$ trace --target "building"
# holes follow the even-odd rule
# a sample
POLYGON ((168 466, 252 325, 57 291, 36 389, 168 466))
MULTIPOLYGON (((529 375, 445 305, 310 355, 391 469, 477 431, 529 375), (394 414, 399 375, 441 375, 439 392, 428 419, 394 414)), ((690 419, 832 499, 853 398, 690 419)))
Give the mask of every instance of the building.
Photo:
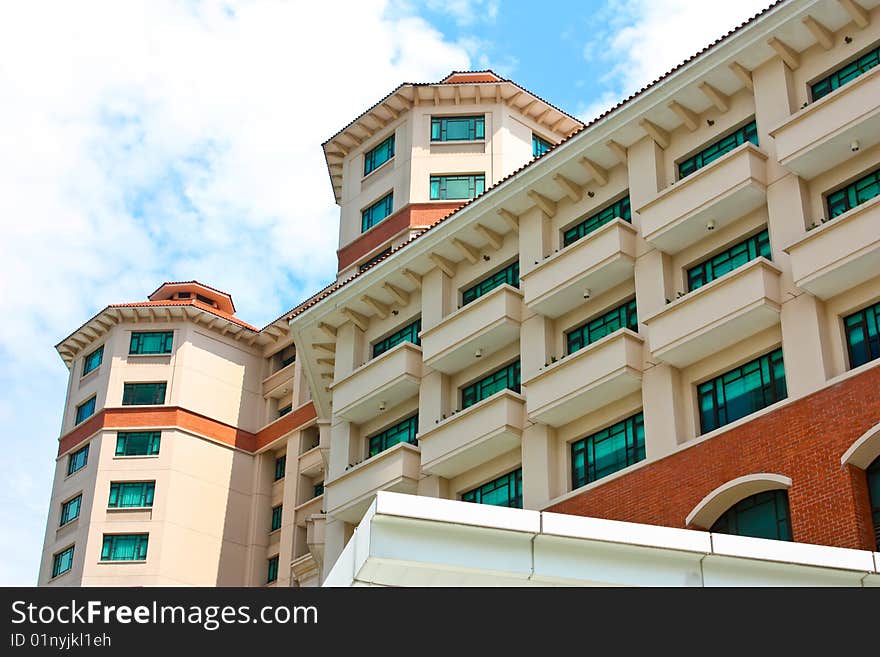
POLYGON ((230 296, 196 282, 165 283, 146 302, 109 306, 57 346, 71 373, 41 571, 40 584, 147 584, 314 585, 328 576, 379 491, 860 550, 877 550, 880 517, 880 2, 873 0, 782 0, 587 126, 492 71, 452 74, 437 84, 403 84, 323 144, 340 217, 338 281, 261 330, 236 319, 230 296))

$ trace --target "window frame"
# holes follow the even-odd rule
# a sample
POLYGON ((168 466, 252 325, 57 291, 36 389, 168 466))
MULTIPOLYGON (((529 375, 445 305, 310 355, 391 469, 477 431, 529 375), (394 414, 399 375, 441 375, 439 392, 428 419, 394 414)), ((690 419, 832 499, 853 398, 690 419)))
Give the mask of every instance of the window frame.
POLYGON ((72 544, 57 552, 53 553, 52 569, 50 579, 62 576, 72 570, 74 554, 75 554, 75 544, 72 544), (69 555, 66 568, 62 570, 61 567, 62 562, 61 559, 69 553, 69 555))
POLYGON ((420 346, 420 339, 418 335, 421 330, 421 316, 419 316, 413 321, 411 321, 372 343, 371 348, 372 358, 374 359, 389 351, 400 344, 407 342, 416 346, 420 346))
POLYGON ((486 115, 484 114, 454 115, 443 115, 431 116, 429 127, 429 140, 431 144, 454 143, 462 142, 469 143, 486 141, 485 131, 486 115), (446 136, 448 133, 448 126, 449 122, 458 122, 466 120, 472 122, 472 125, 468 126, 468 137, 461 139, 450 139, 446 136), (435 139, 435 124, 437 128, 436 132, 437 136, 435 139), (473 132, 473 136, 469 135, 473 132))
POLYGON ((266 585, 274 583, 278 580, 279 564, 279 555, 277 554, 267 559, 267 566, 266 585))
POLYGON ((174 338, 174 330, 168 330, 164 331, 132 331, 130 336, 128 356, 166 356, 171 354, 173 350, 174 338), (160 347, 163 351, 144 351, 144 336, 160 336, 160 347))
POLYGON ((870 511, 872 518, 875 542, 875 550, 880 551, 880 455, 865 469, 868 490, 870 511))
POLYGON ((638 314, 635 295, 626 300, 592 316, 582 323, 569 329, 564 333, 566 349, 566 355, 572 355, 594 343, 625 328, 638 333, 638 314), (615 319, 614 313, 618 320, 624 313, 626 323, 619 326, 594 339, 589 337, 592 332, 589 327, 596 322, 601 320, 603 327, 607 325, 609 320, 615 319), (580 334, 581 346, 572 350, 573 336, 580 334))
POLYGON ((167 398, 167 381, 161 382, 124 382, 123 389, 122 406, 156 406, 165 405, 167 398), (161 386, 162 394, 162 401, 155 401, 143 403, 136 403, 133 401, 126 401, 126 398, 130 400, 136 395, 136 390, 145 389, 144 386, 155 386, 153 400, 158 399, 158 391, 161 386))
POLYGON ((850 58, 830 69, 826 73, 807 84, 811 104, 816 102, 842 88, 880 65, 880 42, 876 42, 858 54, 850 58), (855 76, 851 77, 841 84, 839 78, 835 87, 832 79, 843 71, 861 60, 874 55, 878 62, 859 71, 855 76), (816 87, 822 83, 828 83, 828 90, 816 97, 816 87))
POLYGON ((83 357, 83 361, 81 377, 82 378, 95 371, 100 367, 103 361, 104 343, 83 357), (97 354, 97 362, 90 366, 90 362, 97 354))
POLYGON ((677 181, 681 181, 703 169, 747 142, 751 143, 756 147, 760 147, 756 119, 753 115, 752 117, 738 126, 727 131, 717 138, 675 161, 675 168, 677 176, 677 181), (724 141, 732 137, 736 137, 735 141, 740 142, 714 156, 707 162, 705 158, 710 150, 720 146, 724 141), (682 166, 692 160, 694 161, 694 169, 686 173, 682 173, 682 166), (750 140, 748 132, 753 134, 755 141, 750 140), (742 131, 743 135, 742 141, 739 141, 739 135, 742 131))
POLYGON ((880 301, 877 301, 858 310, 841 317, 841 323, 848 367, 850 370, 872 362, 880 358, 880 301), (850 320, 855 320, 862 316, 862 327, 861 331, 868 357, 867 359, 856 364, 853 351, 853 346, 850 339, 851 333, 850 320), (874 336, 870 335, 873 323, 874 336))
POLYGON ((285 453, 275 458, 274 476, 273 483, 281 480, 286 477, 286 468, 287 454, 285 453))
POLYGON ((460 290, 460 306, 461 308, 473 302, 486 295, 495 289, 506 284, 519 289, 520 285, 520 264, 518 256, 508 263, 497 268, 489 274, 484 276, 475 282, 460 290), (497 281, 492 281, 502 274, 505 280, 497 281), (515 278, 515 282, 511 281, 515 278), (485 284, 489 284, 488 288, 485 284))
POLYGON ((606 204, 597 211, 579 218, 574 222, 560 231, 560 240, 561 248, 564 249, 587 237, 616 218, 620 218, 628 223, 632 223, 632 211, 629 190, 625 194, 606 204))
POLYGON ((485 192, 486 188, 486 176, 484 171, 480 173, 429 174, 429 200, 436 201, 467 201, 472 200, 485 192), (467 180, 469 196, 451 197, 448 194, 448 185, 451 180, 467 180), (435 183, 437 186, 437 191, 435 196, 435 183))
POLYGON ((510 390, 516 393, 521 393, 521 359, 517 358, 466 384, 459 387, 458 394, 461 410, 464 410, 481 402, 496 394, 505 390, 510 390), (506 378, 508 383, 505 387, 496 389, 484 395, 484 388, 501 382, 496 377, 503 374, 506 378), (473 391, 473 401, 469 398, 472 389, 473 391), (511 379, 516 382, 511 385, 511 379))
POLYGON ((158 456, 161 448, 161 431, 117 431, 115 448, 114 453, 114 458, 135 457, 153 457, 158 456), (128 453, 128 439, 136 436, 145 438, 146 451, 143 453, 128 453), (120 452, 120 441, 124 441, 124 447, 122 452, 120 452))
POLYGON ((88 460, 90 443, 87 443, 82 447, 68 454, 67 476, 68 477, 84 468, 88 465, 88 460), (74 467, 80 454, 83 454, 82 460, 82 464, 77 467, 74 467))
POLYGON ((751 234, 740 240, 722 248, 686 267, 684 272, 685 286, 687 293, 697 290, 761 257, 772 261, 772 247, 769 234, 769 228, 766 226, 760 230, 751 234), (721 256, 727 255, 729 261, 733 261, 736 256, 732 251, 745 247, 748 259, 740 264, 735 266, 719 275, 715 275, 715 269, 720 266, 713 262, 721 256), (697 278, 697 270, 702 268, 703 274, 702 279, 697 278), (762 246, 766 246, 766 254, 762 252, 762 246), (752 256, 752 246, 754 246, 754 256, 752 256))
MULTIPOLYGON (((791 514, 788 493, 787 489, 772 489, 748 496, 731 505, 717 518, 710 528, 710 532, 728 535, 751 537, 785 541, 792 541, 791 514), (752 533, 746 533, 727 531, 721 528, 720 523, 727 525, 733 520, 737 521, 737 530, 739 516, 750 508, 755 508, 759 500, 767 500, 767 496, 772 496, 772 502, 774 509, 776 532, 776 537, 758 536, 752 533), (780 500, 784 501, 782 507, 785 511, 784 516, 780 518, 780 500), (780 534, 780 526, 781 522, 787 536, 780 534), (751 507, 745 505, 751 503, 751 507)), ((762 501, 759 504, 767 504, 762 501)))
POLYGON ((361 273, 391 253, 392 248, 389 244, 386 248, 372 256, 366 260, 358 264, 358 273, 361 273))
POLYGON ((78 519, 80 515, 82 504, 82 499, 83 495, 81 491, 78 494, 61 503, 61 510, 59 518, 59 523, 58 527, 61 528, 78 519), (71 507, 74 502, 76 502, 75 516, 65 518, 66 512, 71 507))
POLYGON ((827 216, 827 220, 831 221, 880 196, 880 166, 865 173, 861 173, 847 182, 838 186, 823 194, 823 202, 827 216), (878 193, 863 200, 859 200, 859 191, 858 186, 871 178, 875 179, 867 182, 865 186, 876 185, 878 193), (846 209, 835 213, 832 204, 831 197, 843 193, 840 201, 845 201, 846 209))
POLYGON ((282 526, 283 508, 283 503, 273 506, 271 510, 270 533, 280 530, 282 526))
POLYGON ((751 358, 712 377, 696 383, 696 397, 697 425, 701 436, 729 425, 788 398, 787 383, 782 347, 778 346, 756 357, 751 358), (718 404, 717 398, 718 382, 722 386, 729 385, 754 373, 750 372, 743 373, 743 369, 755 366, 761 375, 762 384, 759 388, 747 390, 742 396, 754 399, 756 390, 761 389, 765 404, 731 419, 728 410, 729 402, 726 390, 722 390, 724 398, 723 404, 718 404), (703 407, 703 397, 711 393, 715 399, 712 409, 714 417, 714 426, 708 426, 705 422, 705 413, 703 407), (781 366, 782 376, 778 379, 772 378, 777 363, 781 366), (764 364, 765 359, 771 379, 763 383, 764 364), (724 378, 737 372, 741 373, 738 378, 723 382, 724 378), (768 388, 773 390, 772 399, 767 402, 768 388), (725 419, 721 422, 722 413, 725 419))
POLYGON ((89 398, 76 406, 75 411, 74 426, 77 426, 94 416, 95 412, 97 395, 95 394, 89 398), (81 415, 81 411, 89 406, 90 405, 90 410, 87 415, 81 415))
POLYGON ((365 441, 366 453, 366 459, 373 458, 403 442, 418 447, 418 411, 401 419, 366 437, 365 441), (397 439, 389 444, 389 439, 398 437, 404 435, 409 437, 405 440, 397 439), (374 451, 374 442, 382 447, 374 451))
POLYGON ((153 508, 155 497, 155 480, 146 480, 142 481, 111 481, 107 505, 107 509, 144 509, 153 508), (140 486, 140 504, 133 505, 120 503, 126 494, 128 488, 134 489, 140 486))
POLYGON ((392 189, 367 206, 361 209, 361 234, 365 234, 370 230, 384 221, 394 213, 394 191, 392 189), (373 215, 374 211, 379 210, 381 206, 385 206, 386 213, 376 220, 373 215))
POLYGON ((556 146, 556 144, 551 141, 544 138, 533 131, 532 134, 532 147, 533 159, 541 156, 556 146))
POLYGON ((396 152, 396 143, 395 132, 392 132, 389 136, 384 139, 375 146, 364 153, 364 157, 363 178, 365 178, 382 167, 386 164, 394 159, 396 152), (385 149, 391 153, 383 160, 377 164, 375 155, 379 149, 383 148, 389 141, 391 146, 385 149))
POLYGON ((102 546, 99 560, 102 562, 122 562, 145 563, 147 559, 149 539, 149 532, 137 532, 135 533, 104 533, 102 539, 102 546), (125 539, 135 539, 135 555, 140 558, 126 559, 112 558, 115 540, 125 539))
POLYGON ((590 434, 582 437, 569 443, 569 454, 572 491, 601 480, 646 459, 646 448, 644 414, 642 409, 633 414, 606 425, 590 434), (622 433, 624 437, 623 460, 618 453, 622 450, 615 450, 616 459, 615 468, 610 470, 605 467, 600 475, 597 467, 596 446, 605 441, 612 441, 622 433), (577 455, 583 451, 583 471, 580 475, 577 471, 577 455), (592 469, 590 463, 590 455, 592 451, 592 469))
POLYGON ((497 506, 503 508, 523 508, 522 479, 522 465, 508 472, 461 493, 459 497, 461 501, 479 504, 485 504, 488 506, 497 506), (485 494, 494 492, 506 484, 508 492, 508 504, 494 504, 483 502, 482 499, 485 494), (495 488, 485 491, 483 490, 490 486, 495 486, 495 488), (512 488, 514 495, 509 495, 512 488), (475 499, 465 499, 469 496, 475 499))

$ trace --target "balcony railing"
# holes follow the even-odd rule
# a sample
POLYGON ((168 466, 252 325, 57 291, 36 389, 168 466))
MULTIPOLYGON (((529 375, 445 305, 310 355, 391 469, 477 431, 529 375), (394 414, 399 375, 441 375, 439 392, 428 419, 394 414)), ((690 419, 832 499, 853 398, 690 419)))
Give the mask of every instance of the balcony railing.
POLYGON ((562 426, 607 404, 612 400, 620 399, 641 389, 643 362, 643 338, 629 329, 621 329, 548 366, 523 384, 526 389, 528 419, 556 427, 562 426))
POLYGON ((486 356, 519 339, 520 325, 522 318, 522 292, 505 283, 447 316, 437 325, 422 331, 421 339, 425 365, 433 369, 446 373, 454 373, 473 363, 477 350, 486 356))
POLYGON ((796 285, 823 299, 827 299, 880 274, 880 197, 875 197, 807 233, 804 237, 784 250, 790 254, 793 278, 796 285))
POLYGON ((749 337, 778 324, 781 306, 780 271, 772 262, 760 257, 745 265, 670 303, 662 311, 642 320, 648 327, 650 349, 653 357, 678 367, 684 367, 749 337))
POLYGON ((361 423, 377 415, 379 406, 383 403, 390 408, 418 394, 419 386, 422 374, 422 349, 406 341, 371 360, 341 380, 332 384, 334 414, 351 422, 361 423))
POLYGON ((778 157, 781 164, 791 171, 805 178, 810 179, 847 161, 852 157, 852 142, 858 142, 861 151, 880 143, 880 67, 876 67, 795 113, 783 123, 769 132, 774 138, 778 157))
POLYGON ((453 477, 519 446, 525 421, 523 396, 509 390, 504 390, 448 417, 418 436, 422 457, 422 471, 447 477, 453 477))
POLYGON ((415 494, 420 474, 420 462, 421 458, 419 448, 406 443, 400 443, 352 467, 335 479, 325 482, 324 507, 328 514, 351 523, 358 522, 369 505, 375 492, 379 490, 387 490, 415 494))
POLYGON ((656 197, 637 209, 641 219, 643 236, 648 242, 667 253, 676 253, 704 238, 709 224, 719 229, 758 208, 766 203, 766 155, 751 143, 747 142, 687 177, 662 190, 656 197))
POLYGON ((618 218, 542 261, 535 268, 520 276, 525 304, 534 311, 549 317, 557 317, 582 303, 586 289, 593 297, 632 278, 636 253, 635 242, 636 230, 630 223, 618 218))

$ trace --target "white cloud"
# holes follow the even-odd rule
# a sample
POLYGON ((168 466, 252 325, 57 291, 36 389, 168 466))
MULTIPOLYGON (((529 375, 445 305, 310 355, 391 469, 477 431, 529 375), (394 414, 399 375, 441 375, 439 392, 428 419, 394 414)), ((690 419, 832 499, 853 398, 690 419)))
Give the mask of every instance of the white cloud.
POLYGON ((0 199, 0 300, 5 314, 0 326, 2 448, 0 524, 20 532, 0 540, 0 584, 33 584, 44 529, 53 455, 67 372, 50 346, 107 303, 142 299, 164 279, 196 278, 234 294, 242 319, 263 325, 329 280, 334 272, 338 214, 319 144, 403 80, 436 80, 452 69, 468 69, 469 55, 415 15, 391 14, 382 0, 346 4, 263 1, 194 2, 97 0, 86 2, 20 2, 0 5, 0 177, 5 183, 0 199))
POLYGON ((593 37, 584 44, 584 57, 597 73, 599 86, 605 90, 600 100, 577 110, 580 118, 589 120, 620 100, 654 80, 769 5, 771 0, 738 0, 734 2, 707 2, 703 0, 608 0, 602 9, 595 14, 593 23, 604 28, 595 32, 593 37))
POLYGON ((459 27, 470 27, 479 22, 491 22, 496 19, 500 4, 500 0, 426 0, 425 5, 430 10, 442 13, 453 19, 459 27))

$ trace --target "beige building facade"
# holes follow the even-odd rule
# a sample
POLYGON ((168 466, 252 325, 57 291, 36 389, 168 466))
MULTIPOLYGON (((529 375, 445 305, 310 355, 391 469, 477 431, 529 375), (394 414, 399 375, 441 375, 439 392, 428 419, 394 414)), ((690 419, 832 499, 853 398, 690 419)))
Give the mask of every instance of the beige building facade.
POLYGON ((587 126, 492 72, 454 73, 438 84, 403 84, 323 145, 340 216, 338 281, 262 330, 236 320, 229 296, 195 282, 165 284, 144 303, 110 306, 57 346, 72 372, 41 571, 40 584, 314 585, 330 571, 379 490, 863 550, 876 550, 880 510, 880 3, 870 0, 790 0, 779 3, 587 126), (154 482, 150 506, 111 507, 114 483, 154 482), (158 454, 119 456, 120 433, 161 431, 158 454), (171 333, 169 353, 139 355, 141 333, 171 333), (130 383, 163 383, 164 398, 136 405, 130 383), (60 526, 64 504, 82 494, 77 518, 60 526), (83 467, 70 473, 71 458, 87 444, 90 452, 83 467), (103 361, 83 377, 84 364, 103 343, 103 361), (69 569, 58 574, 59 558, 73 548, 69 569), (136 558, 143 535, 150 535, 144 559, 136 558), (92 415, 76 416, 93 395, 92 415), (275 465, 284 456, 287 470, 278 478, 275 465))

